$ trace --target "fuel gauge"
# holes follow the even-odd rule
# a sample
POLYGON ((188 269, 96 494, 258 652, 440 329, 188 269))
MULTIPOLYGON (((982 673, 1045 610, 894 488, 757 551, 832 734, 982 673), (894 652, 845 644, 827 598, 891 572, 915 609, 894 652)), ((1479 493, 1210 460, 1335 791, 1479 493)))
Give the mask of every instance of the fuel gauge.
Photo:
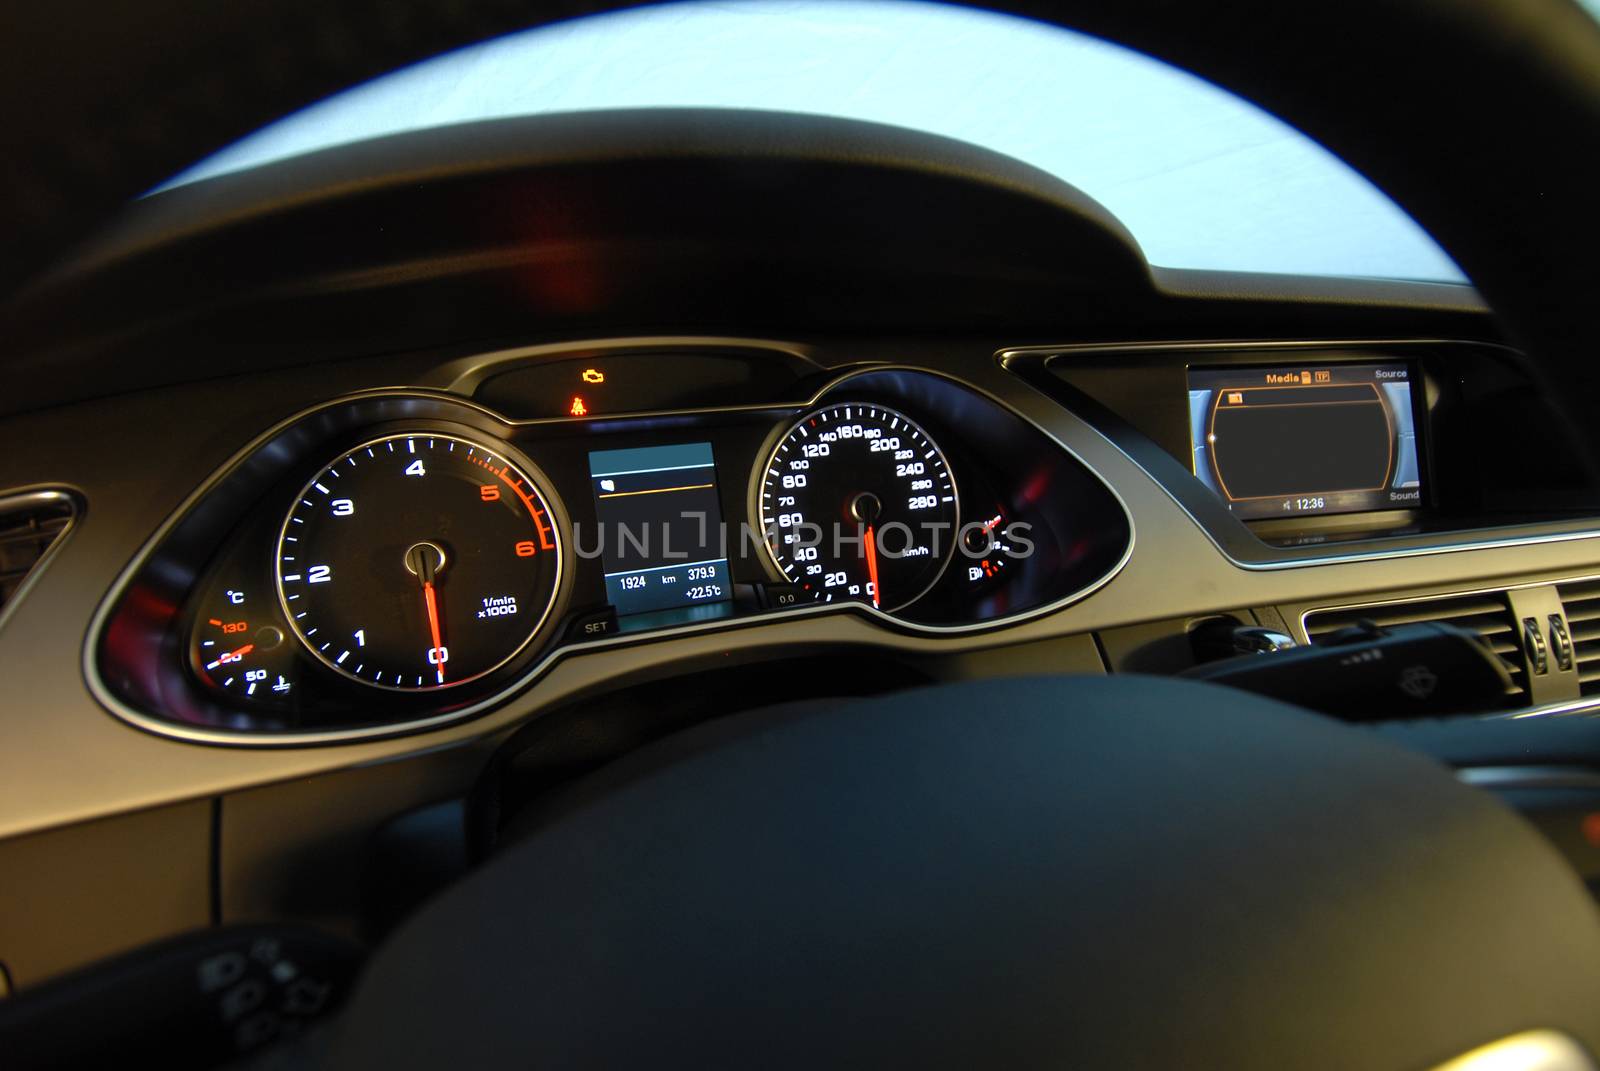
POLYGON ((993 514, 977 522, 963 526, 960 537, 963 553, 962 563, 965 568, 969 589, 989 585, 1005 576, 1008 565, 1018 550, 1011 542, 1010 528, 1003 513, 997 510, 993 514))
POLYGON ((201 606, 191 632, 191 662, 201 679, 219 691, 257 703, 288 706, 295 699, 297 664, 294 644, 286 643, 286 637, 272 610, 275 600, 238 588, 224 588, 201 606))

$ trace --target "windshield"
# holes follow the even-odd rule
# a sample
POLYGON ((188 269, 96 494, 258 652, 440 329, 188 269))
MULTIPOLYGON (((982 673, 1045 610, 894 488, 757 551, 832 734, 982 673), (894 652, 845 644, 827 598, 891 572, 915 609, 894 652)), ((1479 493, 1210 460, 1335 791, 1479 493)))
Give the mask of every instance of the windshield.
POLYGON ((1366 180, 1307 137, 1237 97, 1156 60, 1087 36, 1028 20, 943 4, 838 0, 696 0, 594 16, 516 34, 456 51, 376 79, 289 116, 205 160, 169 183, 168 188, 298 154, 391 133, 497 117, 633 107, 721 107, 783 110, 872 120, 949 136, 1021 159, 1083 189, 1126 223, 1152 263, 1165 267, 1465 281, 1460 269, 1414 221, 1366 180))

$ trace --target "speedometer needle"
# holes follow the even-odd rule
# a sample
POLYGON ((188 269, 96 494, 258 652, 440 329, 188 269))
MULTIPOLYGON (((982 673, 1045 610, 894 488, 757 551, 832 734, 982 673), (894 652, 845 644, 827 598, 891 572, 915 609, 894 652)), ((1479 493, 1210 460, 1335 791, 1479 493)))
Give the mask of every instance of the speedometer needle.
POLYGON ((864 547, 872 593, 872 601, 875 608, 880 606, 877 553, 874 530, 869 524, 864 531, 864 547))

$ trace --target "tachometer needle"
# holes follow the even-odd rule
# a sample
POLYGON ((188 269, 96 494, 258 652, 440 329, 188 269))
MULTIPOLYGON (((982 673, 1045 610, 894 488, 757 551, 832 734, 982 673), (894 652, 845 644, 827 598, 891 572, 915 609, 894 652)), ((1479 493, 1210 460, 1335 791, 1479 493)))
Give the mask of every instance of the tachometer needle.
POLYGON ((436 668, 437 683, 443 685, 445 678, 446 651, 442 643, 438 599, 434 583, 437 573, 444 568, 446 559, 444 550, 431 542, 420 542, 412 546, 406 551, 404 562, 406 569, 419 579, 422 585, 432 645, 427 656, 436 668))
POLYGON ((423 589, 427 610, 432 642, 432 652, 436 666, 438 683, 443 684, 445 675, 445 662, 441 639, 441 634, 436 594, 432 581, 424 581, 423 589))
POLYGON ((864 531, 864 546, 872 592, 872 601, 875 608, 880 607, 880 599, 877 555, 874 530, 869 524, 864 531))
POLYGON ((212 670, 225 663, 237 662, 254 649, 255 643, 247 644, 236 650, 222 655, 215 661, 205 666, 206 670, 212 670))

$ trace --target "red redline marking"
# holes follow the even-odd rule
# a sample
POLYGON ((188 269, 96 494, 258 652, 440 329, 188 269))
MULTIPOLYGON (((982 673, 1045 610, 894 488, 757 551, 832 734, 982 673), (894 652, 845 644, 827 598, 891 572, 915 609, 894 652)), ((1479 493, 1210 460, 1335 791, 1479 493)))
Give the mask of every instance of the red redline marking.
POLYGON ((545 523, 541 511, 529 495, 522 490, 519 482, 512 479, 509 474, 509 466, 501 469, 497 474, 513 491, 521 499, 535 523, 539 534, 541 549, 548 551, 554 550, 553 533, 545 523))
POLYGON ((555 549, 553 530, 546 524, 543 512, 528 493, 523 490, 521 481, 512 477, 508 464, 497 470, 493 469, 492 463, 473 456, 470 460, 481 465, 495 475, 510 488, 522 502, 535 523, 538 531, 541 550, 550 551, 555 549))

